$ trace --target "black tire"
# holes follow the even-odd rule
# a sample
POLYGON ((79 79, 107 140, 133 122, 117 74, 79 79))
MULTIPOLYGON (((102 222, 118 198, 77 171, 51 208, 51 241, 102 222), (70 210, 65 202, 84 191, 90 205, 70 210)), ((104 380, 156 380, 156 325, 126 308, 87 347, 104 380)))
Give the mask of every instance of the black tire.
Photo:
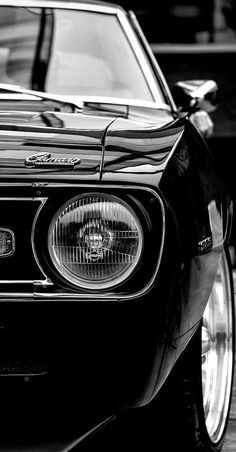
POLYGON ((161 434, 162 442, 160 452, 173 451, 178 447, 181 452, 219 452, 222 448, 226 432, 231 403, 234 368, 234 347, 235 343, 234 312, 234 294, 230 259, 228 252, 224 251, 220 262, 217 276, 200 326, 176 366, 170 380, 161 395, 163 411, 163 415, 159 425, 162 424, 161 432, 165 431, 165 435, 161 434))

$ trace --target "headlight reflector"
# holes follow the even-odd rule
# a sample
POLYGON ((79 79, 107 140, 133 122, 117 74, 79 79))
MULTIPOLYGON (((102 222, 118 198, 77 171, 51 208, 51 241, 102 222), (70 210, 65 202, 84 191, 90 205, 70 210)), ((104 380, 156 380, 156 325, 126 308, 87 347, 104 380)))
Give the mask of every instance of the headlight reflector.
POLYGON ((143 245, 143 232, 139 221, 135 213, 128 204, 114 196, 98 193, 89 193, 78 197, 66 203, 55 215, 49 227, 48 242, 49 253, 56 268, 67 280, 80 287, 91 289, 100 289, 112 287, 124 281, 133 271, 140 259, 143 245))

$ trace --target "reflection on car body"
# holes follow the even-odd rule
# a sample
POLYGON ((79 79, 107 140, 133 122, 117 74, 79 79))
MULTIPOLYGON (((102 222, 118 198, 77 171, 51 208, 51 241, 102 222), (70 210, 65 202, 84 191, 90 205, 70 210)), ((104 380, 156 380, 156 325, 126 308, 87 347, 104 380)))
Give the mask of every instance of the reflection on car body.
POLYGON ((132 12, 128 13, 118 6, 90 1, 72 3, 35 0, 0 0, 0 64, 0 207, 2 213, 0 227, 0 298, 2 351, 0 355, 0 367, 2 399, 0 445, 5 450, 98 450, 112 450, 161 447, 171 451, 177 444, 184 450, 218 451, 223 443, 231 397, 234 345, 232 277, 227 247, 232 219, 232 204, 227 192, 216 174, 211 156, 202 135, 192 122, 195 112, 215 108, 216 84, 198 81, 176 85, 174 98, 132 12))

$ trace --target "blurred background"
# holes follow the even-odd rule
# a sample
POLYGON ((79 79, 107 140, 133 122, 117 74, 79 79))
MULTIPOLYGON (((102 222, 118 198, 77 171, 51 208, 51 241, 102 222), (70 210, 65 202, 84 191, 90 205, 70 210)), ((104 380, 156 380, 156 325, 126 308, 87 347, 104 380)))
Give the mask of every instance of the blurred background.
POLYGON ((138 0, 121 0, 119 3, 127 9, 132 9, 137 16, 149 41, 151 42, 174 43, 188 43, 235 42, 235 36, 233 31, 235 27, 235 0, 169 0, 153 2, 149 0, 144 1, 138 0))
POLYGON ((220 104, 218 110, 211 115, 214 120, 214 136, 221 137, 236 137, 236 0, 167 0, 154 2, 150 0, 143 1, 139 0, 122 0, 118 2, 127 9, 133 9, 161 67, 170 86, 179 80, 200 79, 213 79, 218 83, 220 90, 220 104))

